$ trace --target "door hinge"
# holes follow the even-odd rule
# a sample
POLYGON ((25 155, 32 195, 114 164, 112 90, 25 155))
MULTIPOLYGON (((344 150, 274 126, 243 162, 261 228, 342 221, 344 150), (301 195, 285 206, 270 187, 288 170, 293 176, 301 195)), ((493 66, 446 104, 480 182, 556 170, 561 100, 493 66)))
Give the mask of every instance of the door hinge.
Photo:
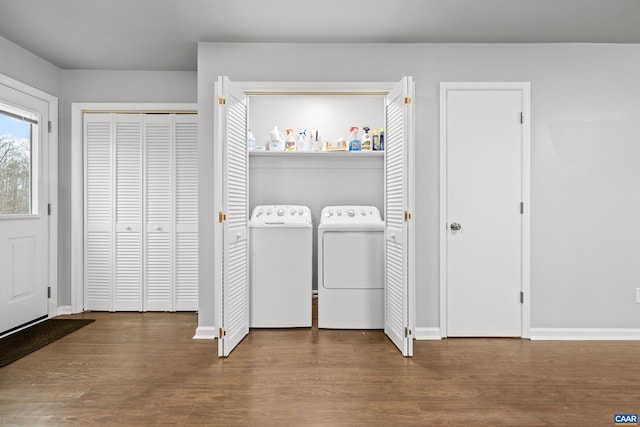
POLYGON ((47 211, 49 216, 53 215, 52 214, 52 206, 50 202, 47 207, 47 211))
POLYGON ((523 304, 524 302, 524 293, 522 290, 520 293, 520 303, 523 304))
POLYGON ((226 214, 223 214, 223 212, 219 212, 219 223, 221 223, 226 220, 226 214))
POLYGON ((524 202, 520 202, 520 213, 523 214, 524 212, 524 202))
POLYGON ((52 122, 50 121, 48 121, 48 132, 51 133, 52 131, 52 122))
POLYGON ((412 333, 412 331, 407 327, 405 327, 404 330, 404 335, 405 337, 409 337, 412 333))
POLYGON ((520 124, 523 124, 524 122, 524 115, 522 111, 520 114, 520 124))
POLYGON ((218 100, 219 105, 225 105, 226 103, 226 99, 222 98, 221 96, 218 100))
POLYGON ((408 97, 405 97, 404 100, 404 104, 411 104, 412 102, 412 98, 408 97))
POLYGON ((411 219, 411 215, 408 211, 404 211, 404 221, 409 221, 407 220, 411 219))
POLYGON ((51 299, 51 289, 50 285, 47 289, 47 298, 50 299, 51 299))
POLYGON ((226 331, 225 331, 221 328, 219 328, 219 339, 222 339, 225 335, 226 337, 226 331))

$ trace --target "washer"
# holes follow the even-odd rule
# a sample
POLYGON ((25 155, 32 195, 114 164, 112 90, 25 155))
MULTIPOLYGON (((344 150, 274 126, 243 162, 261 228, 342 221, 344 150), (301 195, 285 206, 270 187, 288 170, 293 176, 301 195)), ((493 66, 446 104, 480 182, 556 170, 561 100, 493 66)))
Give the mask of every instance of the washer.
POLYGON ((249 224, 250 250, 250 263, 249 326, 255 328, 271 328, 312 327, 311 307, 312 299, 312 233, 313 229, 310 209, 305 206, 279 205, 267 205, 254 207, 249 224))
POLYGON ((322 210, 318 234, 318 328, 355 329, 384 329, 384 223, 377 208, 372 206, 329 206, 322 210))

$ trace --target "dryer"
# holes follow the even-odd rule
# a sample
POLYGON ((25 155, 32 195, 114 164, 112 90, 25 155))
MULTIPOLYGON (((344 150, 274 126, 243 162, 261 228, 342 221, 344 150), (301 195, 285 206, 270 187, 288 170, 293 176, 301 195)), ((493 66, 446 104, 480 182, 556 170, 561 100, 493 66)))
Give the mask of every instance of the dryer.
POLYGON ((250 246, 249 326, 253 328, 275 328, 312 327, 312 270, 313 254, 312 233, 313 229, 310 209, 305 206, 279 205, 266 205, 254 207, 249 224, 250 246))
POLYGON ((377 208, 373 206, 348 206, 328 206, 322 210, 318 233, 318 328, 353 329, 384 329, 384 223, 377 208))

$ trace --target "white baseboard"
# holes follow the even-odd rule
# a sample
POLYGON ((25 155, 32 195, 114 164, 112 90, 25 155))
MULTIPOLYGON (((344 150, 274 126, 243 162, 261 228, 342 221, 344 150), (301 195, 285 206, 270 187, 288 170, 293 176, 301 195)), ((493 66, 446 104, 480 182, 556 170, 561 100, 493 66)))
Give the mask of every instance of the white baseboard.
POLYGON ((441 340, 442 338, 440 332, 440 327, 416 327, 414 336, 416 340, 441 340))
POLYGON ((57 309, 57 315, 66 315, 73 314, 72 307, 70 306, 59 306, 57 309))
POLYGON ((208 339, 212 340, 216 338, 216 328, 214 327, 209 327, 199 326, 196 330, 195 334, 192 339, 208 339))
POLYGON ((530 328, 530 340, 640 340, 640 329, 636 328, 530 328))

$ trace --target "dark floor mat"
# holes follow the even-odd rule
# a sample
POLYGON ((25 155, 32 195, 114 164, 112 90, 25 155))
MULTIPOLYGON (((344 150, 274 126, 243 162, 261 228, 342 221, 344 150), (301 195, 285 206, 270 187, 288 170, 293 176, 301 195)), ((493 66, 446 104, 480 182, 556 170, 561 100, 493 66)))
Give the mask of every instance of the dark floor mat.
POLYGON ((95 319, 50 319, 32 326, 0 339, 0 367, 3 367, 49 344, 95 321, 95 319))

